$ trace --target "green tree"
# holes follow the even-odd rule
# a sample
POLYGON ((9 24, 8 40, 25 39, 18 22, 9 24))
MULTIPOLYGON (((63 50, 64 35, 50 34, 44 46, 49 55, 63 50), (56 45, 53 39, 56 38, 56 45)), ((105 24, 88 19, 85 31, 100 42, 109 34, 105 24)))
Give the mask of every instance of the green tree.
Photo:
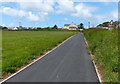
POLYGON ((51 29, 58 29, 58 26, 57 25, 53 25, 55 26, 51 29))
POLYGON ((110 22, 105 22, 103 23, 96 26, 98 27, 108 27, 109 23, 110 22))
POLYGON ((97 27, 102 27, 102 24, 98 24, 100 25, 97 25, 97 27))
POLYGON ((0 29, 9 29, 6 27, 0 26, 0 29))
POLYGON ((82 23, 79 24, 81 25, 77 28, 81 29, 84 29, 84 24, 82 23))
POLYGON ((101 25, 104 27, 108 27, 109 22, 105 22, 101 25))
POLYGON ((3 27, 2 29, 9 29, 7 27, 3 27))

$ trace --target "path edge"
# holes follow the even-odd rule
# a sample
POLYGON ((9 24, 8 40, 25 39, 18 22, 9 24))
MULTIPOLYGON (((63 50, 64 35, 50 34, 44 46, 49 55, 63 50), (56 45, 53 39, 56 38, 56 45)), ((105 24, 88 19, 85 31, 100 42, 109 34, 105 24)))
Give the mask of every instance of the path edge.
MULTIPOLYGON (((100 82, 100 84, 104 84, 101 82, 103 82, 98 69, 96 65, 94 60, 92 60, 92 62, 94 66, 96 72, 99 80, 100 82)), ((89 46, 87 41, 85 37, 84 36, 85 43, 87 46, 88 47, 89 46)), ((91 52, 88 50, 90 54, 91 58, 93 56, 91 52)))

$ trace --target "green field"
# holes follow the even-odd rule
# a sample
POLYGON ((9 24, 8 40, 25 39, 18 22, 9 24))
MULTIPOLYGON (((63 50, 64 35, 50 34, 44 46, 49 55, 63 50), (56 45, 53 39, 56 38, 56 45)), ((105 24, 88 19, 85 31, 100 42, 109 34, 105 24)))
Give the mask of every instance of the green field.
POLYGON ((51 49, 55 46, 60 43, 64 40, 73 35, 77 33, 76 32, 62 31, 3 31, 3 38, 2 42, 3 49, 2 54, 3 52, 2 61, 2 68, 3 72, 2 70, 3 75, 7 74, 8 73, 13 73, 17 70, 16 69, 28 63, 32 60, 36 58, 36 57, 41 55, 46 51, 51 49))
POLYGON ((88 29, 84 31, 84 34, 88 42, 89 46, 89 48, 92 53, 95 57, 94 58, 95 61, 99 63, 99 64, 102 68, 103 72, 102 70, 102 73, 105 78, 105 81, 108 82, 117 82, 118 80, 118 44, 117 46, 118 40, 117 32, 116 30, 112 30, 96 29, 88 29))

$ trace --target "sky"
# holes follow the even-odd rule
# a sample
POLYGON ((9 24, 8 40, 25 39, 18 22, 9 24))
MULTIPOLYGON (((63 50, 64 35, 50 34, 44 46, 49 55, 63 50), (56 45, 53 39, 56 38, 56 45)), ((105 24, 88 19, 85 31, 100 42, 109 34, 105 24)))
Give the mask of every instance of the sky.
POLYGON ((85 28, 87 28, 89 21, 91 24, 91 26, 95 26, 103 22, 112 20, 117 21, 118 19, 118 1, 114 2, 111 0, 111 2, 107 0, 100 1, 98 0, 98 2, 91 1, 87 2, 86 1, 82 2, 83 1, 69 0, 28 0, 30 1, 23 0, 25 1, 19 0, 20 1, 16 0, 11 1, 7 0, 8 1, 0 1, 0 25, 10 27, 14 27, 19 26, 19 22, 21 22, 21 25, 25 27, 50 27, 55 25, 55 23, 58 27, 63 28, 64 26, 64 24, 70 24, 73 22, 78 25, 81 23, 83 23, 85 28))

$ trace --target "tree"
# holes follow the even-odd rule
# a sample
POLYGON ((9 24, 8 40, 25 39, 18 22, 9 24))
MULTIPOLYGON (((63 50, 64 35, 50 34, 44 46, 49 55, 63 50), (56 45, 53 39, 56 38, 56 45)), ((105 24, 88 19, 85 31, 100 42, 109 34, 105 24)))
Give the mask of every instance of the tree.
MULTIPOLYGON (((97 27, 108 27, 110 23, 111 22, 104 22, 101 24, 97 25, 97 27)), ((117 22, 119 21, 114 21, 116 22, 113 22, 112 26, 113 28, 117 28, 119 23, 117 22)))
POLYGON ((50 29, 50 27, 47 27, 47 29, 50 29))
POLYGON ((51 29, 58 29, 57 25, 53 25, 55 26, 51 29))
POLYGON ((105 22, 101 25, 104 27, 108 27, 109 22, 105 22))
POLYGON ((98 24, 100 25, 97 25, 97 27, 102 27, 102 24, 98 24))
POLYGON ((7 27, 3 27, 2 29, 9 29, 7 27))
POLYGON ((105 22, 103 23, 96 26, 98 27, 108 27, 109 23, 110 22, 105 22))
POLYGON ((81 25, 77 28, 81 29, 84 29, 84 24, 82 23, 79 24, 81 25))
POLYGON ((6 27, 0 26, 0 29, 9 29, 6 27))

